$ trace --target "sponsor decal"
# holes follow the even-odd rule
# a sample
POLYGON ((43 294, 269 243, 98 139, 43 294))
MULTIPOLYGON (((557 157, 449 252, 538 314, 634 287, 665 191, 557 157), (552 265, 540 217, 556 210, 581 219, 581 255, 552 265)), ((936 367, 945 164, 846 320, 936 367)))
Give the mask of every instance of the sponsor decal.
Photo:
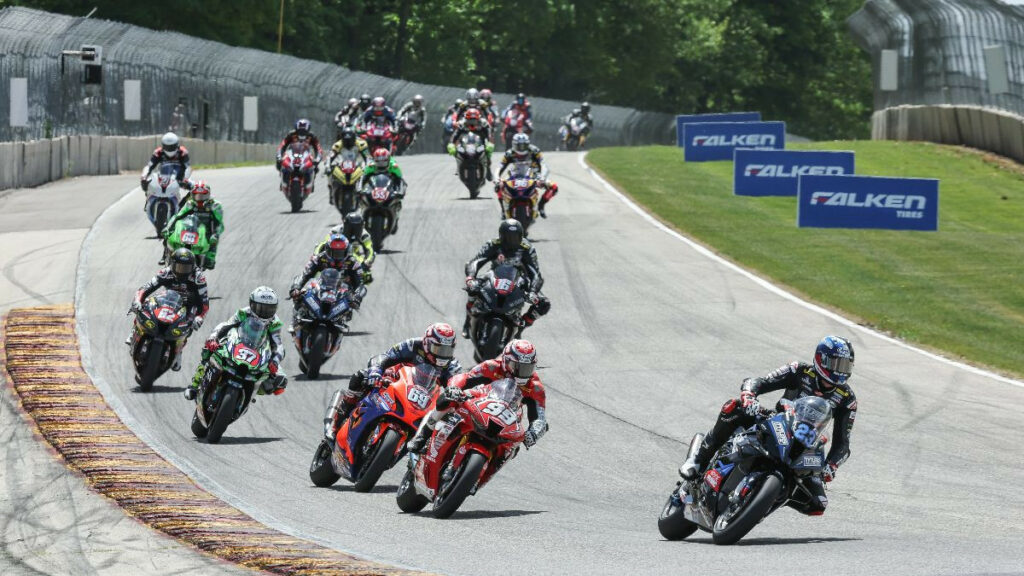
POLYGON ((693 142, 693 146, 718 146, 739 147, 743 146, 756 147, 770 147, 775 145, 777 139, 775 135, 769 134, 750 134, 732 135, 714 134, 716 135, 698 136, 694 137, 693 142))
POLYGON ((734 112, 730 113, 720 113, 685 115, 676 115, 676 138, 678 147, 685 147, 684 132, 684 124, 690 124, 720 122, 757 122, 761 121, 761 116, 759 112, 734 112))
POLYGON ((747 164, 744 168, 744 176, 750 177, 771 178, 795 178, 801 175, 841 175, 846 173, 843 166, 823 166, 797 165, 789 166, 782 164, 747 164))
POLYGON ((787 446, 789 443, 788 437, 784 425, 780 422, 775 419, 772 423, 772 427, 776 437, 776 441, 783 446, 787 446))
POLYGON ((705 483, 716 492, 720 490, 722 478, 722 474, 716 469, 711 469, 705 474, 704 479, 705 483))

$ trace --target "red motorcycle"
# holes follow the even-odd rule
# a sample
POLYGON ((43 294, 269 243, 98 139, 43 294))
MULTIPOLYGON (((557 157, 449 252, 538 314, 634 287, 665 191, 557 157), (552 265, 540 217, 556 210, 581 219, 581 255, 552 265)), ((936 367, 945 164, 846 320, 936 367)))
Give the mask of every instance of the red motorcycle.
POLYGON ((525 113, 510 108, 506 113, 503 122, 503 130, 502 135, 506 151, 512 147, 512 139, 515 134, 522 133, 531 134, 533 130, 531 121, 527 119, 525 113))
POLYGON ((371 123, 366 128, 362 138, 366 141, 371 154, 379 148, 386 148, 390 153, 394 154, 394 134, 387 122, 371 123))
POLYGON ((432 515, 437 518, 447 518, 454 514, 469 495, 474 494, 488 482, 501 467, 518 453, 518 446, 525 438, 525 429, 522 424, 521 392, 513 379, 504 379, 469 391, 466 398, 455 411, 447 415, 438 422, 422 456, 410 458, 410 465, 399 487, 396 498, 399 509, 408 513, 421 511, 428 503, 433 503, 432 515))
POLYGON ((297 142, 289 145, 282 158, 281 165, 281 190, 289 201, 291 205, 291 212, 301 211, 304 201, 312 191, 314 166, 312 151, 309 145, 305 143, 297 142))

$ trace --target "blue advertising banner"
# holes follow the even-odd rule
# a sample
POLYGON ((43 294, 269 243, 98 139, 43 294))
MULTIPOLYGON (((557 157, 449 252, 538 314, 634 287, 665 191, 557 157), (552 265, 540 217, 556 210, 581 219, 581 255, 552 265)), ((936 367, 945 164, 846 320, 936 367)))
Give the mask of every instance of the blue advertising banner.
POLYGON ((686 115, 676 115, 677 146, 684 147, 683 132, 683 124, 692 123, 727 122, 754 122, 761 121, 761 117, 760 112, 734 112, 730 113, 718 113, 686 115))
POLYGON ((799 177, 797 227, 849 228, 868 228, 937 231, 939 181, 934 179, 875 177, 850 175, 836 176, 824 176, 806 175, 799 177))
POLYGON ((854 173, 854 151, 807 151, 759 150, 736 148, 734 155, 734 194, 749 196, 796 196, 798 192, 798 178, 804 175, 848 175, 854 173))
POLYGON ((710 123, 683 124, 685 161, 705 161, 732 160, 735 148, 785 149, 785 122, 710 123))

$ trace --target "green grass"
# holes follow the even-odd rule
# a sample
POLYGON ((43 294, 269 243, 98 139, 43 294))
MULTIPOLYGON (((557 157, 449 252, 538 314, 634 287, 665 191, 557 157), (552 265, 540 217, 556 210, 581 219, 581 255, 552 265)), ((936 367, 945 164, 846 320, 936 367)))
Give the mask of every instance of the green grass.
POLYGON ((940 178, 939 232, 796 228, 795 197, 744 197, 732 195, 732 162, 684 163, 682 150, 674 147, 604 148, 589 152, 588 162, 660 219, 732 260, 808 298, 891 335, 1019 377, 1024 374, 1024 168, 1007 160, 961 148, 930 144, 877 141, 853 141, 790 145, 791 149, 855 150, 858 174, 940 178))

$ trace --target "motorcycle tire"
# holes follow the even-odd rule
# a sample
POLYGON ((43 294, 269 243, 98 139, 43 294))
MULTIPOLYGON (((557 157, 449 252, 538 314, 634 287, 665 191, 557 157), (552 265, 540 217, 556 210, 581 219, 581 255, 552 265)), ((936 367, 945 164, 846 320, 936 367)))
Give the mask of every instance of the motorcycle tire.
POLYGON ((364 462, 359 478, 355 483, 354 488, 355 492, 370 492, 383 473, 393 465, 395 453, 401 436, 394 429, 388 429, 382 436, 373 450, 368 462, 364 462))
POLYGON ((226 387, 223 393, 214 418, 209 427, 206 438, 207 443, 212 444, 219 443, 223 434, 230 423, 233 417, 238 401, 238 396, 241 392, 238 388, 232 387, 226 387))
POLYGON ((205 438, 208 432, 208 430, 202 423, 199 419, 198 415, 194 411, 191 425, 191 430, 195 437, 201 439, 205 438))
POLYGON ((303 206, 302 189, 302 183, 297 179, 290 182, 289 191, 289 197, 291 212, 294 213, 301 211, 303 206))
POLYGON ((313 334, 310 338, 309 352, 305 359, 305 363, 306 367, 305 372, 308 378, 313 379, 317 379, 320 373, 320 369, 326 357, 326 346, 327 338, 326 329, 322 326, 317 326, 313 334))
POLYGON ((350 190, 347 192, 343 192, 340 194, 341 198, 340 204, 343 217, 349 213, 354 211, 357 209, 356 194, 354 190, 350 190))
POLYGON ((483 339, 479 348, 481 357, 486 359, 497 358, 506 344, 504 341, 505 323, 499 318, 490 318, 481 331, 483 339))
POLYGON ((162 202, 158 202, 154 207, 154 226, 156 231, 156 235, 160 237, 165 226, 170 216, 169 212, 170 212, 169 208, 162 202))
POLYGON ((320 443, 315 453, 311 463, 309 473, 311 481, 318 487, 328 487, 334 484, 340 479, 340 475, 335 472, 331 463, 333 446, 329 440, 323 439, 320 443))
POLYGON ((567 151, 577 151, 578 149, 579 143, 578 139, 570 137, 566 142, 566 147, 567 151))
POLYGON ((721 516, 715 520, 712 538, 715 545, 728 545, 736 543, 760 522, 769 511, 777 499, 782 488, 782 484, 779 478, 773 475, 767 477, 754 494, 750 495, 747 504, 733 517, 728 520, 727 524, 720 526, 721 516))
POLYGON ((513 208, 512 213, 512 218, 516 219, 522 224, 524 231, 524 237, 532 223, 531 213, 531 209, 527 206, 520 204, 513 208))
POLYGON ((368 227, 372 240, 374 251, 379 253, 383 248, 383 243, 385 235, 384 226, 385 224, 383 215, 375 214, 370 219, 368 223, 368 227))
POLYGON ((685 518, 683 506, 673 506, 673 499, 671 495, 665 505, 658 520, 658 527, 659 531, 664 538, 671 541, 675 541, 684 539, 693 534, 698 528, 697 524, 685 518))
POLYGON ((396 494, 396 501, 399 508, 406 513, 415 513, 421 511, 429 502, 428 498, 417 493, 413 485, 414 479, 413 471, 411 469, 406 472, 396 494))
POLYGON ((483 455, 476 452, 470 452, 465 458, 461 468, 457 473, 457 477, 453 480, 446 492, 437 496, 434 501, 433 512, 434 517, 440 519, 448 518, 454 514, 469 495, 479 479, 487 460, 483 455))
POLYGON ((476 167, 464 169, 464 175, 463 182, 469 192, 472 199, 476 199, 478 197, 482 184, 482 179, 480 178, 479 171, 476 167))
POLYGON ((164 342, 160 340, 151 339, 144 364, 140 376, 139 386, 141 391, 147 392, 152 389, 153 384, 160 374, 160 365, 164 350, 164 342))

